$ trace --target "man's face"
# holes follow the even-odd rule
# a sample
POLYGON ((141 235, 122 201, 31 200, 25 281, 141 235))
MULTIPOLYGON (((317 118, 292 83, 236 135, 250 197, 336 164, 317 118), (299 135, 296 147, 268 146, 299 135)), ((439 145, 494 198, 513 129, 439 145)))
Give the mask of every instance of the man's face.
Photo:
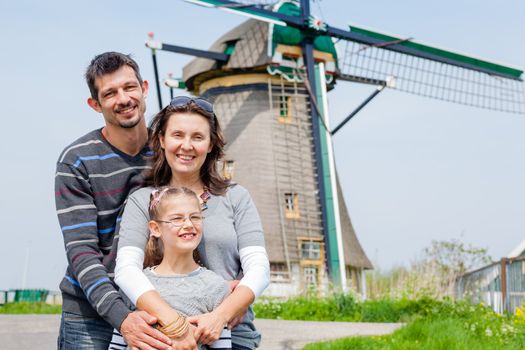
POLYGON ((123 128, 132 128, 139 124, 144 118, 144 114, 146 106, 145 100, 148 90, 148 84, 146 80, 141 85, 136 76, 132 68, 128 66, 124 66, 112 73, 96 78, 95 83, 98 90, 98 101, 90 97, 87 102, 92 108, 103 115, 108 126, 110 125, 123 128))

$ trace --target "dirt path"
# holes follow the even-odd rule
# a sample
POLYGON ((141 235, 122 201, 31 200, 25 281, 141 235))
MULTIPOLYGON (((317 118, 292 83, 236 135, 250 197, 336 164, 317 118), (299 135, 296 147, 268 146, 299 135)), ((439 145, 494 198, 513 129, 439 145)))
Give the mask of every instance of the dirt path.
POLYGON ((309 343, 352 336, 358 336, 381 335, 389 334, 402 326, 402 324, 396 323, 364 323, 330 322, 294 321, 274 320, 261 319, 256 321, 256 328, 263 334, 263 338, 260 349, 263 350, 291 350, 300 349, 309 343))
MULTIPOLYGON (((263 339, 260 350, 290 350, 301 349, 305 344, 326 339, 334 339, 344 337, 360 335, 381 335, 391 333, 402 324, 366 323, 321 322, 270 320, 261 319, 256 321, 256 326, 263 335, 263 339)), ((21 350, 30 349, 49 350, 56 349, 56 340, 60 319, 60 315, 0 315, 0 348, 4 350, 21 350)))

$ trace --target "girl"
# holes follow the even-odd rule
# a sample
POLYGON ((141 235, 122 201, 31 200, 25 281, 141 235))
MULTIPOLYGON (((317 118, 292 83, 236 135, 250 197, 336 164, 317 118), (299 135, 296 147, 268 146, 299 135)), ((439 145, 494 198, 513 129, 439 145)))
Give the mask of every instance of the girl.
MULTIPOLYGON (((213 311, 229 294, 229 285, 221 276, 197 264, 198 256, 196 249, 202 238, 202 215, 199 200, 194 192, 184 187, 165 187, 153 191, 150 196, 149 213, 150 219, 148 223, 150 234, 145 253, 144 266, 144 272, 156 289, 166 302, 183 316, 168 324, 159 325, 159 329, 173 337, 179 336, 188 330, 189 325, 185 317, 199 315, 213 311)), ((199 349, 231 349, 231 333, 226 327, 222 333, 220 339, 208 346, 200 345, 199 349)), ((127 346, 121 336, 115 329, 110 349, 121 349, 127 346)))

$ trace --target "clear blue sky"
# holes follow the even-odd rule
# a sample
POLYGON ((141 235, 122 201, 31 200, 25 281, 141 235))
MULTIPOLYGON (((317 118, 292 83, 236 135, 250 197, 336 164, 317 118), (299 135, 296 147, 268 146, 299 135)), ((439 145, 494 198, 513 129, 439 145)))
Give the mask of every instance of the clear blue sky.
MULTIPOLYGON (((56 159, 63 147, 79 136, 103 124, 102 117, 87 107, 88 90, 83 79, 84 69, 94 55, 110 50, 132 53, 141 66, 144 78, 153 81, 151 57, 144 45, 147 32, 154 31, 158 39, 169 43, 206 49, 217 37, 245 19, 235 15, 199 7, 176 0, 146 1, 95 0, 87 2, 18 0, 0 2, 0 37, 3 47, 0 56, 0 90, 3 125, 1 143, 4 156, 0 182, 1 200, 0 289, 21 287, 24 280, 24 266, 28 266, 25 286, 56 289, 65 269, 63 245, 54 209, 53 184, 56 159)), ((525 237, 525 161, 525 116, 481 110, 386 90, 334 137, 335 153, 344 193, 357 234, 367 254, 381 268, 410 263, 431 240, 456 238, 479 247, 486 247, 495 259, 505 255, 525 237)), ((333 25, 341 27, 352 23, 520 67, 525 67, 525 3, 519 0, 483 1, 335 1, 325 0, 312 2, 312 9, 333 25)), ((329 95, 332 126, 341 120, 372 92, 373 87, 341 82, 329 95)), ((160 52, 159 59, 162 77, 171 72, 178 76, 189 57, 160 52)), ((148 119, 157 111, 156 94, 149 96, 148 119)))

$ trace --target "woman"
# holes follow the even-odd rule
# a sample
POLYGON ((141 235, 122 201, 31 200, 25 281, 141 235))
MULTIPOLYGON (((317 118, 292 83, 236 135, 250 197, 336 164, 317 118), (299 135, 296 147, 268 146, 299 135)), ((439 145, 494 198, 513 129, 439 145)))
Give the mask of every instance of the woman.
POLYGON ((198 248, 202 264, 227 280, 241 280, 230 296, 211 313, 189 318, 189 322, 196 324, 195 339, 204 344, 209 344, 217 339, 225 324, 238 323, 237 318, 244 315, 242 322, 232 329, 233 349, 254 349, 259 345, 260 337, 253 324, 253 314, 249 306, 269 284, 269 264, 264 244, 264 238, 260 219, 249 193, 240 185, 232 184, 220 176, 216 163, 223 155, 224 141, 219 123, 214 113, 212 104, 203 99, 181 96, 173 99, 170 104, 158 113, 152 121, 151 145, 154 152, 151 170, 147 177, 147 187, 137 191, 130 196, 122 217, 119 234, 119 243, 115 273, 115 281, 138 308, 146 311, 158 318, 160 325, 177 322, 180 316, 158 294, 142 271, 145 247, 148 239, 148 202, 152 189, 164 186, 187 187, 199 195, 203 211, 203 240, 198 248))

